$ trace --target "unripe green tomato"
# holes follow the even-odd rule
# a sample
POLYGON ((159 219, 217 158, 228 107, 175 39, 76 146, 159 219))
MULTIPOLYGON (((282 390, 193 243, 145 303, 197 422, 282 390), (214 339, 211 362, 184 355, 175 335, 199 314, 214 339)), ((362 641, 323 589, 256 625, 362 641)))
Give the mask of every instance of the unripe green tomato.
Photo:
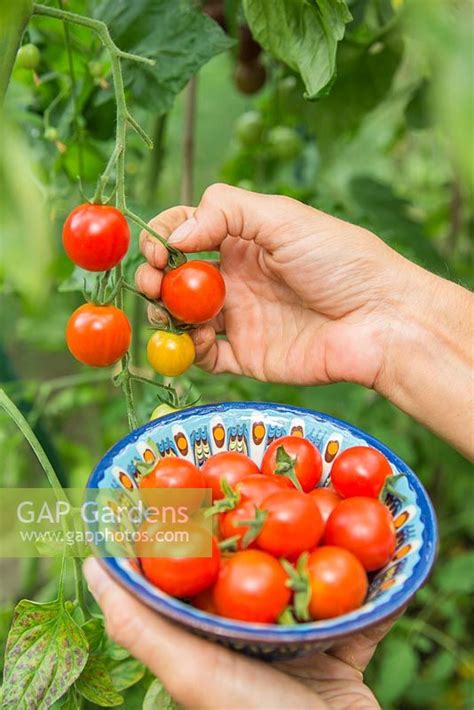
POLYGON ((264 125, 261 114, 256 111, 250 111, 241 115, 237 120, 235 127, 235 134, 241 143, 246 146, 252 146, 258 144, 262 137, 264 125))
POLYGON ((180 410, 180 408, 175 408, 165 403, 161 403, 155 408, 151 414, 150 421, 160 418, 168 414, 176 412, 180 410))
POLYGON ((58 132, 56 128, 52 127, 48 127, 45 131, 44 134, 44 138, 49 141, 54 142, 58 140, 58 132))
POLYGON ((88 63, 88 65, 89 71, 92 77, 97 79, 102 77, 102 76, 104 72, 104 66, 102 62, 98 61, 92 61, 88 63))
POLYGON ((20 68, 28 69, 33 70, 37 68, 40 62, 41 57, 40 52, 37 46, 31 43, 28 43, 19 48, 16 58, 16 66, 20 68))
POLYGON ((295 158, 301 153, 302 147, 302 142, 297 132, 292 128, 284 126, 276 126, 269 131, 268 138, 268 144, 271 152, 274 157, 280 160, 291 160, 295 158))

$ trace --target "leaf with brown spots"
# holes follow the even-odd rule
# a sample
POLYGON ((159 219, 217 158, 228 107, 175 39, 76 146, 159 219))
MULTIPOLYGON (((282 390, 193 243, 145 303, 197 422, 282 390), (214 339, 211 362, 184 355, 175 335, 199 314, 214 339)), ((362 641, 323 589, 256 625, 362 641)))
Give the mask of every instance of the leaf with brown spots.
POLYGON ((80 675, 87 662, 88 652, 87 638, 65 608, 63 603, 58 600, 42 604, 23 599, 16 607, 13 622, 7 639, 2 708, 13 708, 17 710, 45 710, 61 697, 80 675))

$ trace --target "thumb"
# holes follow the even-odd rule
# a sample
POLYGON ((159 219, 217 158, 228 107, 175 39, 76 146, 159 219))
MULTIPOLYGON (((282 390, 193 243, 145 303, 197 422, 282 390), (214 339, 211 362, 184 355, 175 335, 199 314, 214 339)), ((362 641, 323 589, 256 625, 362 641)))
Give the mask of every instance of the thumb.
POLYGON ((284 197, 260 194, 223 184, 217 183, 206 189, 200 202, 193 215, 175 229, 169 238, 168 243, 186 252, 207 251, 218 250, 223 240, 228 236, 237 237, 250 241, 254 240, 266 249, 275 249, 279 241, 276 226, 281 224, 285 214, 288 221, 289 200, 284 197))

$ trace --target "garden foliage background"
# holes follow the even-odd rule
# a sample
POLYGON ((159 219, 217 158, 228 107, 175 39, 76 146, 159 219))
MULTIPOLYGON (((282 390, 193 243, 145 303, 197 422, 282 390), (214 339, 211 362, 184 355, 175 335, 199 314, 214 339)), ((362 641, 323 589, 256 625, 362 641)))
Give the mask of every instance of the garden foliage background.
MULTIPOLYGON (((64 1, 64 8, 106 19, 119 47, 158 58, 155 70, 124 65, 129 105, 156 141, 151 152, 131 132, 127 165, 127 193, 130 206, 145 218, 180 202, 186 82, 198 71, 197 89, 193 202, 216 179, 260 191, 287 194, 369 228, 401 252, 439 274, 468 286, 472 283, 473 91, 473 19, 471 3, 445 0, 362 0, 306 3, 317 8, 321 22, 305 26, 307 46, 299 48, 313 63, 290 57, 291 38, 284 27, 264 27, 252 1, 243 3, 254 33, 268 51, 263 56, 267 77, 264 88, 251 97, 237 91, 233 78, 238 47, 186 0, 64 1), (280 159, 264 139, 258 147, 245 148, 235 137, 234 123, 248 109, 262 112, 266 132, 278 124, 296 129, 303 149, 295 158, 280 159), (307 73, 304 87, 297 68, 307 73), (318 100, 306 101, 305 91, 318 100)), ((64 484, 82 486, 95 462, 127 429, 122 393, 111 384, 110 373, 82 368, 65 351, 64 328, 69 314, 82 300, 82 273, 72 269, 60 246, 61 225, 68 211, 80 200, 77 175, 89 196, 113 146, 115 124, 109 60, 87 27, 67 30, 73 58, 73 83, 63 24, 43 17, 29 23, 25 40, 36 43, 42 54, 37 72, 16 68, 7 94, 5 124, 0 134, 0 185, 2 242, 0 328, 0 381, 34 427, 64 484)), ((285 402, 321 410, 352 422, 384 441, 412 466, 429 490, 439 516, 441 540, 439 558, 433 577, 379 648, 366 676, 385 709, 471 708, 473 665, 469 655, 469 595, 474 589, 474 553, 468 549, 474 532, 472 509, 472 470, 467 462, 431 433, 370 391, 347 384, 316 388, 277 386, 229 376, 209 376, 194 368, 177 386, 201 395, 203 402, 246 399, 285 402)), ((20 598, 50 599, 54 596, 59 564, 26 561, 13 567, 2 589, 0 636, 5 640, 15 602, 20 598)), ((0 416, 1 486, 43 486, 43 473, 12 423, 0 416)), ((130 295, 128 306, 134 325, 133 357, 135 365, 145 368, 144 345, 147 332, 144 303, 130 295)), ((156 392, 136 387, 140 421, 145 422, 156 403, 156 392)), ((141 707, 146 680, 124 692, 124 708, 141 707)), ((226 2, 228 35, 234 34, 239 15, 238 2, 226 2)), ((129 282, 140 259, 135 240, 125 266, 129 282)))

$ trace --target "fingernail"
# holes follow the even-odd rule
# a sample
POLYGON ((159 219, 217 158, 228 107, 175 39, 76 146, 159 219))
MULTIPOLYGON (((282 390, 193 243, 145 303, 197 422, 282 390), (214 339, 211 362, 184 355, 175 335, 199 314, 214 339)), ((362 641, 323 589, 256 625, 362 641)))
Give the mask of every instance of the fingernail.
POLYGON ((189 235, 197 226, 197 222, 195 218, 191 217, 179 226, 170 236, 168 240, 169 244, 176 244, 185 240, 189 235))
POLYGON ((107 588, 107 587, 114 583, 108 575, 101 567, 95 558, 88 557, 83 566, 83 572, 89 589, 91 593, 98 602, 107 588))

